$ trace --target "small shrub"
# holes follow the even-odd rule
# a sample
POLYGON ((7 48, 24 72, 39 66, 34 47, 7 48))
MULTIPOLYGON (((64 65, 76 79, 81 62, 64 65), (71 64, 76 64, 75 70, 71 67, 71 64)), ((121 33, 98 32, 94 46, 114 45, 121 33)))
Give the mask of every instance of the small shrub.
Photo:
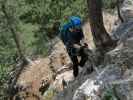
POLYGON ((103 97, 102 100, 118 100, 114 93, 113 89, 110 88, 104 91, 106 92, 103 93, 103 97))
POLYGON ((103 0, 103 5, 105 9, 114 9, 116 6, 116 2, 118 1, 114 0, 103 0))
POLYGON ((8 76, 9 68, 5 65, 1 64, 0 67, 0 100, 5 100, 5 99, 7 96, 6 89, 7 91, 7 84, 8 76))
POLYGON ((44 100, 53 100, 54 96, 57 94, 56 90, 51 88, 52 89, 50 89, 47 91, 46 92, 44 95, 44 100))

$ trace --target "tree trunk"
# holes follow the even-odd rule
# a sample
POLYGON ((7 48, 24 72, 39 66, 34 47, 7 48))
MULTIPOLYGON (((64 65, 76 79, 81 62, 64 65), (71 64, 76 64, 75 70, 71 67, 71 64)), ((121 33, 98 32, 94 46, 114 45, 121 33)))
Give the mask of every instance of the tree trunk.
POLYGON ((100 0, 87 0, 89 13, 90 25, 94 41, 95 42, 96 48, 102 48, 102 50, 104 49, 105 51, 106 47, 109 47, 113 45, 113 41, 107 32, 104 26, 103 20, 102 9, 102 1, 100 0))
POLYGON ((117 9, 118 17, 123 24, 124 20, 121 14, 120 7, 120 0, 117 0, 116 7, 117 5, 117 9))
POLYGON ((2 10, 5 17, 7 21, 8 27, 9 25, 9 30, 11 31, 13 39, 16 45, 20 58, 23 62, 23 64, 27 64, 28 62, 25 56, 24 55, 22 48, 20 44, 19 36, 17 32, 16 33, 16 29, 14 29, 14 28, 10 20, 12 20, 10 18, 10 14, 9 16, 6 10, 5 1, 2 5, 2 10))

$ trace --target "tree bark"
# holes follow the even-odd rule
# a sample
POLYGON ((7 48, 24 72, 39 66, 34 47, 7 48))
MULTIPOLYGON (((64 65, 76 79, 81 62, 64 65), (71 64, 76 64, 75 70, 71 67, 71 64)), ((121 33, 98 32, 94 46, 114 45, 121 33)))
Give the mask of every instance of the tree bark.
POLYGON ((121 14, 120 7, 120 0, 117 0, 116 4, 117 8, 118 17, 123 24, 124 20, 121 14))
POLYGON ((113 45, 113 41, 107 32, 104 26, 103 20, 102 9, 102 1, 100 0, 87 0, 88 6, 89 17, 90 21, 90 25, 93 37, 96 47, 97 48, 107 49, 105 48, 113 45))

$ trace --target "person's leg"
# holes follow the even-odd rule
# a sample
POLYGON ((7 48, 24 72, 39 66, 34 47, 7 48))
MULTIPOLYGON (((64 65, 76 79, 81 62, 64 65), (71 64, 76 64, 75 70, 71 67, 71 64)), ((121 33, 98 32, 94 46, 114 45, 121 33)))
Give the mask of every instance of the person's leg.
MULTIPOLYGON (((84 67, 85 64, 88 59, 88 55, 84 52, 84 48, 82 48, 80 52, 81 60, 79 65, 81 66, 79 67, 84 67)), ((94 71, 93 66, 89 66, 91 67, 87 68, 87 73, 90 73, 94 71)))
POLYGON ((79 65, 78 61, 77 56, 70 56, 71 59, 73 63, 73 73, 74 77, 77 77, 78 75, 78 70, 79 72, 78 65, 79 65))
POLYGON ((84 52, 84 48, 81 48, 80 53, 81 59, 79 64, 81 68, 82 67, 83 67, 88 59, 88 55, 84 52))

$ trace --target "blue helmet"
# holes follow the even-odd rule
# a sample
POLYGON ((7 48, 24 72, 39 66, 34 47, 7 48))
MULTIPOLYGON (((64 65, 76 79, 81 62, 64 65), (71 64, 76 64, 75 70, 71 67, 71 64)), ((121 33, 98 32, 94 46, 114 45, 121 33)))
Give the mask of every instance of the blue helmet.
POLYGON ((60 31, 66 30, 70 28, 77 28, 77 29, 81 28, 81 21, 80 17, 74 16, 72 16, 68 18, 68 22, 63 25, 60 26, 60 31))
POLYGON ((80 17, 74 16, 70 17, 69 19, 72 26, 72 27, 76 28, 74 27, 81 27, 81 21, 80 17))

